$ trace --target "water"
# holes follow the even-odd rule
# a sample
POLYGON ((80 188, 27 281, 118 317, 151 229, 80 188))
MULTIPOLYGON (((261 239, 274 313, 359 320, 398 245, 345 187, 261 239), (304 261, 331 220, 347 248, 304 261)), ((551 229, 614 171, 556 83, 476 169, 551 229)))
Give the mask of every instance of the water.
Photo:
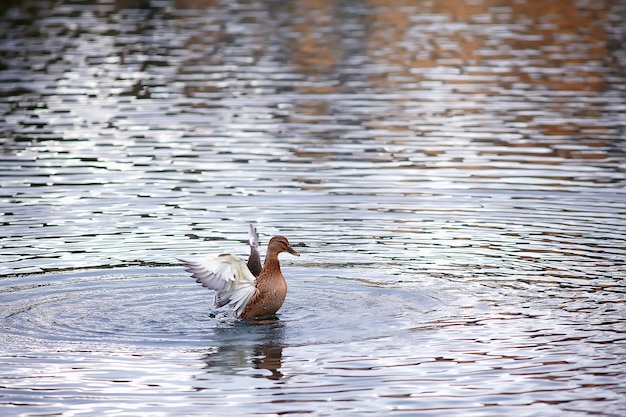
POLYGON ((622 416, 626 411, 625 273, 626 267, 626 116, 626 5, 621 1, 456 1, 358 2, 152 1, 47 2, 21 0, 0 6, 0 254, 0 407, 3 416, 66 415, 346 415, 585 415, 622 416), (290 294, 276 319, 243 323, 212 307, 211 294, 193 282, 175 262, 174 256, 218 252, 246 253, 247 222, 257 225, 264 245, 273 234, 285 234, 303 256, 281 258, 290 294))

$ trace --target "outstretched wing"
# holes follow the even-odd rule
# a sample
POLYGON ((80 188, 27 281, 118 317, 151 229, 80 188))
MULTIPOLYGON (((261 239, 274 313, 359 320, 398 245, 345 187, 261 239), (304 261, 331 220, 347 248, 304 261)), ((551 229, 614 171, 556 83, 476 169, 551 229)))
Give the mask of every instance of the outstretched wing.
POLYGON ((200 259, 194 259, 176 258, 183 263, 187 270, 196 281, 206 288, 216 291, 215 302, 216 306, 220 307, 229 304, 233 305, 237 318, 241 315, 247 304, 256 291, 255 282, 255 278, 249 270, 244 261, 237 257, 229 254, 215 256, 210 256, 200 259))
POLYGON ((260 244, 258 232, 254 226, 251 223, 249 226, 249 238, 248 240, 250 248, 250 255, 247 264, 248 268, 256 278, 261 274, 262 267, 259 250, 260 244))

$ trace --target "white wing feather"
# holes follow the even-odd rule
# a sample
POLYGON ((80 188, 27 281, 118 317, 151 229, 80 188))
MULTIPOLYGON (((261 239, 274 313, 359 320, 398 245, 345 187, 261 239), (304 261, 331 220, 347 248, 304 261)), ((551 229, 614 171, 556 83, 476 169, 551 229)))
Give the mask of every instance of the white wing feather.
POLYGON ((251 224, 249 226, 249 239, 248 237, 249 246, 258 250, 260 246, 260 242, 259 235, 255 227, 251 224))
POLYGON ((228 304, 234 307, 236 316, 239 317, 256 291, 254 275, 250 272, 245 262, 241 259, 232 255, 212 255, 201 259, 190 259, 178 258, 184 265, 186 269, 196 281, 206 288, 216 291, 215 300, 215 306, 220 307, 228 304))

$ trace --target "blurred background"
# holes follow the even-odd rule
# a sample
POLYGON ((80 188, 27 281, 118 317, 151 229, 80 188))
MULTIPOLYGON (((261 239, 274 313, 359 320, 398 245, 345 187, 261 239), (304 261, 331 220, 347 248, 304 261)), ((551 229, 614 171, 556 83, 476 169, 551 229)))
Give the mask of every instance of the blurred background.
POLYGON ((580 245, 596 253, 600 263, 610 264, 624 243, 625 100, 624 1, 471 0, 423 1, 25 1, 3 2, 1 24, 0 79, 1 183, 3 273, 30 272, 59 268, 171 262, 173 254, 240 246, 251 221, 267 236, 280 232, 312 248, 314 262, 332 262, 338 252, 349 252, 339 263, 419 256, 436 263, 491 263, 493 257, 554 257, 564 250, 576 259, 580 245))

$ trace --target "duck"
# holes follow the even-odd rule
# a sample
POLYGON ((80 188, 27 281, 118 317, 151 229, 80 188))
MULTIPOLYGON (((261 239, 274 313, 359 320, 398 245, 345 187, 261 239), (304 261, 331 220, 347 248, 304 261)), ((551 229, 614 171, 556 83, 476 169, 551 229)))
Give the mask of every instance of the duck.
POLYGON ((176 258, 185 267, 187 272, 202 286, 215 291, 215 307, 223 307, 227 305, 233 308, 235 317, 247 320, 260 318, 275 315, 282 306, 287 294, 287 283, 281 271, 278 256, 285 251, 295 256, 301 256, 291 245, 286 237, 280 235, 272 237, 267 246, 265 261, 261 265, 259 236, 254 226, 250 224, 248 241, 250 248, 250 254, 247 262, 237 256, 230 254, 209 255, 200 259, 184 258, 176 258))

